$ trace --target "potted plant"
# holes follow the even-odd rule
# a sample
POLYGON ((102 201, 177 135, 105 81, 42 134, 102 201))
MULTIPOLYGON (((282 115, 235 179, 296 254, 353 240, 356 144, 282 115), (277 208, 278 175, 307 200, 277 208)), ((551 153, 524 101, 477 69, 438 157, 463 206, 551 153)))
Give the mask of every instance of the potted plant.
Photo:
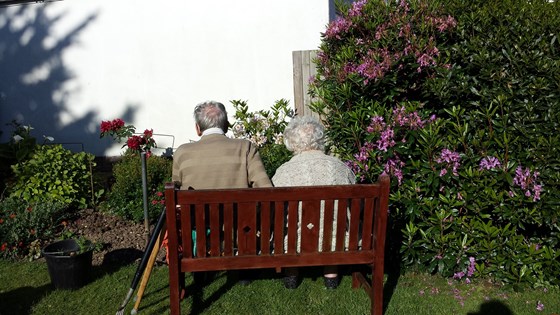
POLYGON ((58 240, 46 246, 42 251, 42 255, 45 257, 51 282, 55 289, 63 289, 74 290, 80 288, 90 281, 92 270, 92 263, 93 253, 96 248, 94 243, 82 237, 74 237, 66 239, 58 240))

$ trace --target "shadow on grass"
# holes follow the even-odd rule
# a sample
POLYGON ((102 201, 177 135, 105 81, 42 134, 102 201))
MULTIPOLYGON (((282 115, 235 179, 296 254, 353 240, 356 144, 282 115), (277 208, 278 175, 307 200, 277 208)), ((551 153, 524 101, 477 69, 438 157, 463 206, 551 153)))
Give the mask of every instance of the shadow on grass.
POLYGON ((193 283, 186 288, 187 295, 192 294, 193 301, 190 314, 203 314, 206 309, 215 301, 217 300, 239 282, 241 273, 237 271, 229 272, 221 272, 219 273, 215 272, 197 273, 193 274, 194 279, 193 283), (226 283, 206 298, 204 298, 204 286, 209 283, 215 281, 222 277, 226 277, 226 283))
POLYGON ((383 313, 387 313, 386 312, 398 283, 401 273, 400 264, 391 264, 392 267, 386 269, 385 273, 387 274, 387 278, 385 283, 383 287, 383 313))
POLYGON ((496 300, 491 300, 481 304, 480 307, 479 311, 475 313, 471 312, 467 313, 467 315, 485 315, 489 314, 496 315, 513 315, 513 313, 509 308, 509 307, 500 301, 496 300))
POLYGON ((0 314, 29 314, 33 305, 41 300, 46 295, 53 290, 52 286, 49 284, 38 287, 32 287, 28 286, 19 288, 6 292, 0 294, 0 314))
POLYGON ((137 249, 129 248, 119 249, 109 252, 104 256, 102 264, 99 266, 94 266, 93 273, 93 281, 106 275, 111 274, 117 271, 121 268, 129 265, 142 258, 143 254, 143 251, 137 249))

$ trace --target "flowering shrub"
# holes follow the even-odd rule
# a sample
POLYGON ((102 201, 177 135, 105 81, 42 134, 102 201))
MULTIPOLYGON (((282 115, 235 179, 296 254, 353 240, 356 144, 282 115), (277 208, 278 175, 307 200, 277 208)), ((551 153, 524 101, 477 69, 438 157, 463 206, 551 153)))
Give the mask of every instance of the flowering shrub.
POLYGON ((236 111, 235 116, 236 121, 233 124, 231 129, 235 138, 248 139, 258 146, 260 155, 268 175, 271 179, 279 166, 290 159, 292 155, 286 148, 283 143, 283 132, 288 123, 288 119, 294 116, 293 110, 289 108, 287 100, 279 100, 272 106, 270 110, 262 110, 255 112, 249 112, 247 102, 234 100, 232 103, 236 111))
POLYGON ((132 125, 126 125, 122 119, 117 118, 111 121, 102 121, 100 127, 101 132, 100 137, 110 136, 114 139, 120 142, 122 139, 126 138, 126 142, 123 146, 134 152, 146 152, 149 156, 151 153, 151 148, 155 147, 156 143, 153 137, 153 129, 147 129, 140 135, 135 134, 136 128, 132 125))
MULTIPOLYGON (((140 156, 131 152, 127 152, 121 158, 113 167, 114 182, 110 190, 107 195, 107 199, 101 204, 101 208, 125 218, 139 222, 143 220, 144 216, 143 209, 143 200, 142 173, 140 156)), ((163 195, 161 195, 165 183, 171 181, 172 164, 172 160, 168 158, 160 156, 152 156, 146 160, 148 203, 148 215, 150 220, 157 219, 162 210, 163 204, 163 195)))
POLYGON ((60 221, 66 213, 67 206, 61 202, 50 200, 44 200, 34 203, 27 203, 18 198, 7 198, 0 201, 0 258, 20 258, 30 255, 37 255, 29 259, 38 257, 37 252, 32 252, 33 244, 39 247, 42 242, 54 236, 60 221))
POLYGON ((558 160, 560 137, 546 131, 557 129, 560 94, 552 74, 560 71, 558 42, 552 35, 560 26, 560 19, 551 13, 558 9, 559 2, 530 2, 519 0, 501 2, 445 0, 436 2, 423 0, 399 1, 363 0, 339 7, 340 15, 325 31, 316 62, 318 75, 311 79, 312 109, 323 117, 331 147, 356 173, 360 182, 372 182, 382 171, 392 175, 390 228, 388 266, 400 263, 460 279, 490 276, 511 284, 560 285, 557 275, 560 271, 560 235, 557 222, 560 213, 558 160), (535 20, 542 21, 537 28, 528 27, 535 20))

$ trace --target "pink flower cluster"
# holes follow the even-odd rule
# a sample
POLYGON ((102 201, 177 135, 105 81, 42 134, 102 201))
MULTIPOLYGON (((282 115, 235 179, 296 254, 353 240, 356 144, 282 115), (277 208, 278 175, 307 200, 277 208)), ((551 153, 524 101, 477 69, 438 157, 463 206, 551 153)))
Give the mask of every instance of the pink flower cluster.
POLYGON ((352 22, 347 19, 343 17, 338 17, 336 20, 330 23, 324 35, 327 38, 331 38, 342 39, 341 35, 344 33, 348 32, 349 30, 352 26, 352 22))
POLYGON ((385 119, 381 116, 375 116, 371 118, 370 123, 366 129, 367 133, 374 136, 372 140, 364 142, 357 153, 354 155, 355 161, 348 161, 347 164, 359 177, 362 182, 365 178, 364 174, 369 170, 368 165, 368 161, 374 158, 376 163, 384 163, 383 169, 388 174, 397 178, 399 186, 401 185, 403 177, 402 169, 406 164, 397 153, 389 150, 401 143, 406 143, 406 135, 408 131, 422 128, 428 123, 435 121, 435 116, 432 115, 428 120, 422 120, 418 112, 407 112, 405 106, 394 108, 389 122, 385 122, 385 119), (383 152, 389 155, 385 157, 378 155, 383 152))
POLYGON ((538 184, 537 183, 539 172, 535 171, 536 172, 531 172, 529 168, 522 168, 520 165, 515 172, 515 176, 513 181, 514 185, 518 186, 525 191, 525 197, 533 197, 533 201, 540 200, 540 196, 542 188, 542 185, 538 184))
POLYGON ((452 173, 454 176, 458 176, 458 169, 460 165, 461 156, 458 153, 450 150, 446 148, 447 149, 443 149, 438 158, 436 158, 436 162, 444 165, 444 167, 440 172, 440 177, 446 175, 449 167, 452 169, 452 173))
POLYGON ((480 161, 479 168, 481 170, 488 170, 497 169, 501 167, 501 163, 498 158, 491 156, 487 156, 480 161))
POLYGON ((454 273, 453 278, 459 280, 466 276, 465 281, 469 285, 471 281, 470 278, 474 275, 476 268, 475 270, 476 265, 475 258, 471 256, 470 258, 469 256, 469 264, 467 268, 467 272, 461 271, 454 273))

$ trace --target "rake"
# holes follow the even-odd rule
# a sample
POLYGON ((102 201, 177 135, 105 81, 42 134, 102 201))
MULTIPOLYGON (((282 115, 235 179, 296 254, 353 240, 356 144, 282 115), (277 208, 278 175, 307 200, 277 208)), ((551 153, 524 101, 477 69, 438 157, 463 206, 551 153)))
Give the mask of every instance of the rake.
POLYGON ((144 271, 148 263, 149 257, 153 250, 155 245, 159 238, 160 233, 162 230, 165 220, 166 211, 164 209, 161 214, 155 227, 153 231, 150 239, 147 245, 140 263, 138 266, 129 290, 124 300, 115 315, 124 315, 124 310, 139 282, 141 275, 144 271))
POLYGON ((135 298, 135 303, 133 308, 131 311, 131 315, 136 315, 147 284, 149 279, 162 242, 166 230, 164 226, 160 232, 158 238, 152 251, 145 270, 144 271, 137 294, 135 298))

